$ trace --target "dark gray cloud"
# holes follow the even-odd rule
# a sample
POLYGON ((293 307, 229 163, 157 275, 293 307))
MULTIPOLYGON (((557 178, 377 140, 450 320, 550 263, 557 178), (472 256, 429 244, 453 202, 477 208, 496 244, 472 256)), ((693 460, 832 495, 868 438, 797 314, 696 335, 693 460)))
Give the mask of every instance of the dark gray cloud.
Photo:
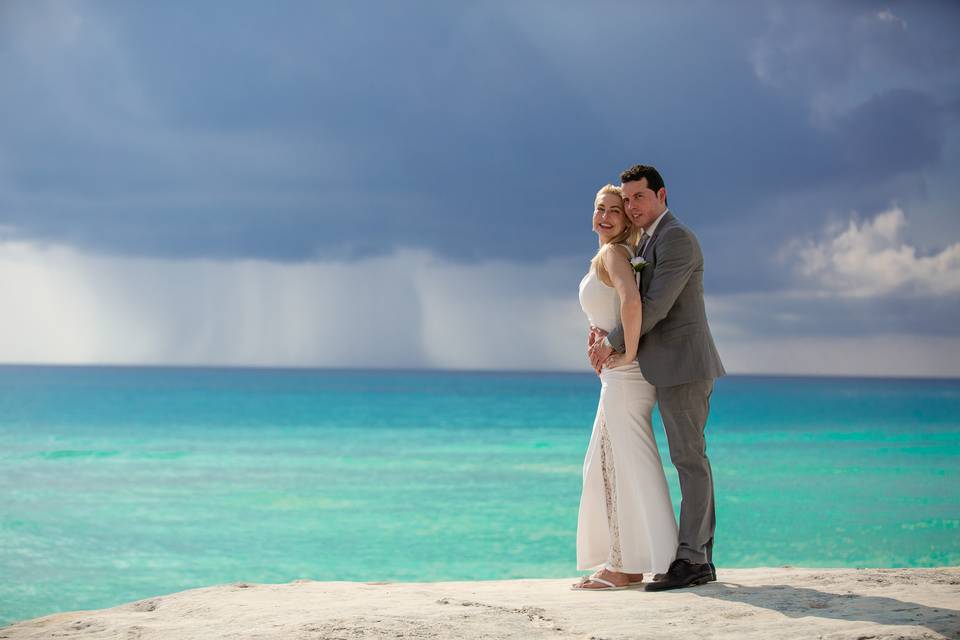
POLYGON ((937 165, 942 158, 943 135, 947 113, 931 96, 914 90, 894 89, 872 97, 839 118, 832 128, 834 149, 830 155, 837 163, 836 177, 869 187, 903 174, 912 174, 937 165))
POLYGON ((960 302, 954 297, 920 298, 905 293, 876 298, 861 298, 841 296, 819 297, 794 297, 737 295, 712 300, 710 316, 726 325, 749 329, 750 339, 777 338, 851 338, 875 336, 918 336, 939 338, 960 336, 960 302))
POLYGON ((658 163, 667 178, 672 208, 698 231, 709 261, 708 283, 716 293, 774 290, 789 283, 790 273, 775 258, 800 228, 817 229, 833 216, 881 211, 893 201, 909 201, 918 235, 944 224, 921 210, 949 211, 953 204, 927 189, 926 176, 951 172, 958 160, 943 149, 956 127, 958 49, 950 35, 958 13, 952 4, 847 3, 714 5, 558 4, 332 3, 232 3, 229 11, 219 5, 8 2, 2 6, 0 73, 5 89, 0 114, 0 223, 26 238, 65 242, 98 252, 158 256, 258 257, 285 261, 388 253, 398 246, 422 247, 461 260, 492 258, 540 260, 545 252, 575 259, 590 252, 594 241, 587 227, 593 191, 636 160, 658 163))

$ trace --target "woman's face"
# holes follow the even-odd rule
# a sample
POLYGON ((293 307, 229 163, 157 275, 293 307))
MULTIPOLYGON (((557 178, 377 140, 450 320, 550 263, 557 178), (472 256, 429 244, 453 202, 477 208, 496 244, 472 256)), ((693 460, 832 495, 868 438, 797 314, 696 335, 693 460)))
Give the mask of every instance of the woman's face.
POLYGON ((614 194, 604 194, 596 200, 593 216, 593 230, 599 235, 601 242, 608 242, 624 231, 629 225, 624 213, 623 203, 620 197, 614 194))

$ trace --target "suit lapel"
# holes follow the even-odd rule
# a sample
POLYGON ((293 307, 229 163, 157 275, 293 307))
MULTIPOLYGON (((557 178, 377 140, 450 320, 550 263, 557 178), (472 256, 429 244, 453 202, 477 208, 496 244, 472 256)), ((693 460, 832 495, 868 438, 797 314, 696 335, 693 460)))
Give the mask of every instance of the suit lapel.
POLYGON ((661 232, 675 220, 672 212, 668 211, 661 220, 654 232, 644 247, 641 257, 648 262, 649 267, 643 269, 640 280, 640 291, 642 295, 648 290, 656 267, 656 260, 653 254, 653 248, 661 232))
POLYGON ((649 260, 651 250, 662 230, 670 224, 675 219, 671 211, 668 211, 660 221, 649 240, 645 245, 642 256, 645 260, 649 260))

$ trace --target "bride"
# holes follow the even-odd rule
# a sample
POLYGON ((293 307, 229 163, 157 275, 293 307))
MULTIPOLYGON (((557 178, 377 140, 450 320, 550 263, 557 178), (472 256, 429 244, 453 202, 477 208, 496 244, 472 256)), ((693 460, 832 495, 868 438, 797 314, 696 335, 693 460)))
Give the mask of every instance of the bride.
POLYGON ((620 324, 624 329, 626 353, 614 355, 599 372, 601 383, 599 404, 583 467, 583 484, 577 528, 577 569, 595 571, 572 586, 577 590, 616 590, 640 586, 645 573, 666 573, 676 553, 678 530, 660 457, 652 432, 652 410, 656 400, 656 388, 645 380, 636 361, 642 310, 635 272, 631 261, 639 232, 625 215, 620 187, 607 184, 596 195, 592 226, 599 239, 599 249, 579 287, 580 303, 592 326, 608 331, 620 324))

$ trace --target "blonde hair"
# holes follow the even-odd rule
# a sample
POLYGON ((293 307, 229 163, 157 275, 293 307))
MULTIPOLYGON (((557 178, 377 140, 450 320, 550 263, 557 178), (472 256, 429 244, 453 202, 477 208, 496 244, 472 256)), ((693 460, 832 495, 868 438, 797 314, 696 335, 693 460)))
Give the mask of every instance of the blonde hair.
MULTIPOLYGON (((623 214, 626 225, 623 231, 609 241, 602 244, 591 261, 591 268, 602 281, 610 281, 609 275, 603 267, 602 256, 609 246, 626 243, 635 248, 639 239, 639 232, 629 217, 623 214)), ((614 195, 623 200, 623 194, 620 187, 612 184, 608 184, 600 188, 595 197, 595 207, 598 200, 606 195, 614 195)))

